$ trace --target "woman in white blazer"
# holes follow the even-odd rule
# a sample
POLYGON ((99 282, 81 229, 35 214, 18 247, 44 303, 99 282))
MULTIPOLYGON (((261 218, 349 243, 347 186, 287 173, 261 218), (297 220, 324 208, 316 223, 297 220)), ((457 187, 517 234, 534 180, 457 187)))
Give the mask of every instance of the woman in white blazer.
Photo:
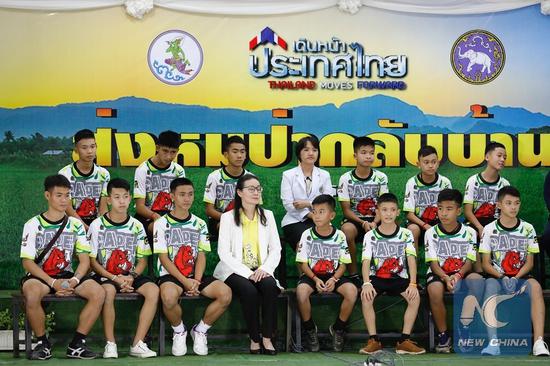
POLYGON ((311 212, 312 208, 311 203, 316 197, 322 194, 333 194, 333 190, 330 176, 328 172, 317 167, 315 165, 319 157, 319 142, 317 138, 313 136, 309 136, 300 139, 296 146, 296 155, 299 162, 298 166, 284 172, 281 184, 281 198, 286 212, 281 224, 285 237, 290 246, 295 250, 298 243, 303 232, 314 225, 311 212))
POLYGON ((281 251, 280 241, 275 220, 272 211, 264 210, 260 205, 262 188, 257 177, 250 174, 246 174, 237 181, 234 209, 221 215, 218 245, 218 252, 220 260, 214 271, 214 277, 225 282, 232 290, 233 294, 239 297, 250 338, 250 353, 257 354, 262 352, 266 354, 275 355, 276 351, 271 340, 274 334, 276 324, 277 298, 280 291, 278 283, 274 277, 274 272, 280 261, 281 251), (262 324, 260 329, 258 312, 261 306, 262 324))

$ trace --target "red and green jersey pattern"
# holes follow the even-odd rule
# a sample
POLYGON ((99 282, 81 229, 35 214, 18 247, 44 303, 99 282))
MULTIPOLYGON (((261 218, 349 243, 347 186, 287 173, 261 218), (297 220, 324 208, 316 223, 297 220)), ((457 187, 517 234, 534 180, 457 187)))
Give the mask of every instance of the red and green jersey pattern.
POLYGON ((512 228, 506 228, 497 220, 493 221, 484 228, 479 248, 479 253, 491 255, 492 264, 494 269, 500 273, 509 276, 515 276, 526 262, 527 255, 539 253, 539 248, 535 231, 532 225, 522 220, 518 219, 516 226, 512 228))
POLYGON ((231 176, 223 167, 212 172, 208 176, 204 193, 203 201, 214 205, 215 210, 222 213, 233 209, 235 194, 235 189, 238 179, 245 174, 249 174, 251 173, 243 169, 243 173, 239 176, 231 176))
MULTIPOLYGON (((447 232, 442 228, 441 224, 435 225, 426 231, 424 240, 425 246, 425 260, 427 264, 436 260, 439 265, 446 274, 454 274, 460 270, 467 260, 474 262, 476 261, 476 254, 475 245, 477 241, 476 231, 472 228, 459 222, 457 229, 452 232, 447 232)), ((427 274, 432 272, 430 267, 428 266, 427 274)))
POLYGON ((340 177, 339 183, 337 191, 339 201, 345 201, 350 202, 351 209, 359 218, 371 218, 375 216, 375 212, 377 199, 381 194, 388 192, 388 180, 385 174, 372 168, 370 175, 366 178, 360 178, 356 175, 355 170, 347 172, 340 177))
POLYGON ((92 249, 90 255, 93 258, 109 272, 114 275, 126 275, 135 267, 137 259, 146 257, 152 254, 143 225, 135 218, 128 216, 124 222, 118 223, 112 221, 105 215, 98 218, 91 223, 88 232, 88 239, 92 249))
POLYGON ((342 231, 335 229, 329 236, 323 236, 317 233, 314 228, 306 230, 302 235, 298 247, 296 257, 296 262, 301 263, 307 263, 315 275, 321 276, 334 274, 341 263, 347 264, 351 263, 351 259, 345 235, 342 231))
MULTIPOLYGON (((154 223, 153 246, 155 254, 167 253, 169 258, 183 275, 187 277, 193 277, 194 273, 196 259, 199 252, 208 252, 211 250, 210 245, 208 231, 205 221, 192 214, 187 218, 183 220, 178 219, 170 214, 166 214, 159 219, 154 223)), ((159 258, 156 269, 159 276, 168 275, 169 273, 161 264, 159 258)))
MULTIPOLYGON (((82 222, 70 216, 61 234, 51 248, 38 265, 50 276, 55 276, 65 271, 71 271, 72 259, 74 254, 90 253, 91 248, 87 239, 82 222)), ((21 245, 20 258, 33 260, 41 254, 59 229, 63 220, 52 222, 48 220, 42 215, 37 215, 25 223, 24 227, 21 245)))
POLYGON ((134 185, 134 199, 142 198, 145 199, 145 206, 155 212, 163 212, 170 211, 173 207, 170 195, 170 183, 176 178, 185 177, 185 172, 183 167, 173 161, 166 169, 162 169, 154 165, 150 159, 138 166, 135 172, 134 185))
POLYGON ((390 235, 385 235, 380 232, 378 228, 370 231, 365 234, 363 242, 362 260, 370 260, 370 274, 381 278, 409 278, 407 260, 407 256, 416 256, 416 251, 414 245, 414 239, 411 231, 407 229, 396 226, 395 232, 390 235))
POLYGON ((430 184, 424 183, 419 175, 410 178, 406 184, 405 196, 403 210, 408 212, 412 212, 419 218, 427 224, 434 225, 437 221, 437 198, 441 190, 452 187, 450 180, 442 175, 437 174, 434 182, 430 184))
POLYGON ((101 197, 107 197, 107 185, 110 180, 110 173, 104 168, 94 164, 93 168, 89 174, 85 174, 79 171, 75 163, 66 166, 59 171, 59 174, 63 175, 70 181, 71 187, 71 202, 73 208, 79 216, 89 222, 97 217, 99 210, 99 201, 101 197))
POLYGON ((496 208, 497 194, 500 189, 511 184, 506 179, 500 176, 496 181, 491 183, 484 180, 481 174, 475 174, 468 179, 466 185, 464 199, 464 204, 473 204, 473 212, 477 219, 481 219, 490 220, 498 218, 498 213, 496 208))

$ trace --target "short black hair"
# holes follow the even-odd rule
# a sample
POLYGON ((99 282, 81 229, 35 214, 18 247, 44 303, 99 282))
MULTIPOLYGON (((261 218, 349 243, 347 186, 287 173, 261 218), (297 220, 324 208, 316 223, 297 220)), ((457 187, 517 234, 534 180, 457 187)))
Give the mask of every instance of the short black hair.
POLYGON ((486 146, 485 151, 485 155, 498 148, 502 148, 502 149, 506 150, 505 146, 501 143, 493 141, 490 141, 486 146))
POLYGON ((228 138, 227 139, 223 145, 222 152, 228 152, 229 150, 230 145, 235 143, 236 144, 241 144, 245 146, 246 149, 246 145, 245 142, 243 138, 239 136, 232 136, 228 138))
POLYGON ((44 183, 44 191, 51 191, 56 187, 62 187, 66 188, 71 189, 71 185, 69 181, 65 176, 58 174, 56 175, 52 175, 45 178, 44 183))
POLYGON ((166 147, 171 148, 179 149, 179 147, 181 143, 181 136, 180 134, 173 131, 167 130, 169 131, 164 131, 159 134, 157 142, 157 145, 166 147))
POLYGON ((191 180, 187 178, 183 177, 182 177, 172 180, 172 182, 170 184, 170 192, 174 193, 178 186, 186 186, 186 185, 190 186, 194 188, 194 186, 191 180))
POLYGON ((452 201, 456 203, 459 207, 462 206, 463 200, 463 196, 461 192, 459 190, 446 188, 446 189, 441 190, 439 194, 437 199, 437 203, 441 203, 444 201, 452 201))
POLYGON ((111 180, 110 180, 108 184, 107 185, 107 192, 109 196, 114 188, 123 189, 128 192, 130 192, 130 184, 125 179, 119 178, 115 178, 111 180))
POLYGON ((336 203, 335 198, 328 194, 322 194, 318 196, 312 201, 312 206, 323 204, 328 204, 332 211, 335 211, 336 205, 336 203))
POLYGON ((399 205, 398 200, 396 195, 392 193, 388 192, 381 195, 377 198, 377 207, 381 207, 379 206, 383 203, 395 203, 398 207, 399 205))
POLYGON ((437 151, 433 146, 429 145, 425 145, 420 148, 418 152, 418 159, 422 158, 420 157, 425 157, 431 155, 431 154, 435 154, 437 157, 437 151))
POLYGON ((509 195, 515 197, 520 198, 520 193, 518 189, 512 186, 505 186, 498 191, 497 196, 497 201, 501 201, 506 195, 509 195))
POLYGON ((74 142, 75 146, 80 140, 86 139, 90 139, 90 138, 95 140, 95 136, 93 132, 91 130, 87 129, 82 129, 75 133, 74 138, 74 142))
POLYGON ((295 149, 295 153, 297 157, 298 161, 301 161, 300 155, 301 151, 305 148, 308 142, 310 142, 315 149, 319 150, 319 141, 316 136, 311 135, 313 136, 307 136, 300 139, 297 144, 295 149))
POLYGON ((354 139, 353 146, 354 152, 357 152, 361 147, 368 146, 375 148, 375 141, 369 137, 365 136, 359 136, 354 139))

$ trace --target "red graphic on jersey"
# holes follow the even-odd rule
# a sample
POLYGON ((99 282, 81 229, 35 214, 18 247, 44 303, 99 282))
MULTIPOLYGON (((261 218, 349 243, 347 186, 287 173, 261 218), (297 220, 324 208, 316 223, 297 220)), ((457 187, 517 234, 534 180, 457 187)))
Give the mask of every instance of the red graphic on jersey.
POLYGON ((448 274, 455 273, 459 271, 462 267, 464 263, 464 261, 460 258, 447 258, 444 263, 442 267, 443 271, 448 274))
POLYGON ((81 203, 78 209, 77 210, 77 214, 81 217, 85 217, 83 218, 89 217, 96 216, 97 210, 95 202, 95 200, 91 198, 85 198, 81 203))
POLYGON ((232 200, 225 209, 224 212, 227 212, 233 210, 235 202, 235 200, 232 200))
POLYGON ((172 200, 169 193, 167 192, 159 192, 151 208, 151 210, 155 211, 156 212, 165 211, 169 211, 171 208, 172 204, 172 200))
POLYGON ((403 270, 403 265, 400 264, 399 259, 394 257, 394 258, 386 258, 382 265, 376 272, 376 276, 382 278, 391 278, 393 277, 403 270))
POLYGON ((375 210, 376 204, 374 200, 375 199, 369 198, 368 199, 364 199, 359 202, 357 206, 357 210, 361 215, 366 216, 374 216, 375 214, 375 210))
POLYGON ((476 217, 481 218, 493 218, 495 214, 496 206, 497 205, 487 202, 485 202, 477 209, 475 213, 474 213, 476 217))
POLYGON ((109 259, 106 264, 107 271, 114 275, 126 274, 130 271, 132 267, 132 263, 128 260, 127 256, 127 252, 119 249, 113 250, 109 259))
POLYGON ((501 265, 506 275, 511 276, 515 276, 519 271, 522 265, 521 260, 520 253, 516 251, 508 251, 505 256, 503 260, 501 265))
POLYGON ((187 277, 192 273, 194 265, 194 261, 193 248, 190 246, 184 246, 186 245, 180 247, 176 256, 174 259, 175 264, 178 269, 183 275, 187 277))
POLYGON ((42 267, 44 271, 50 276, 57 275, 63 271, 69 264, 66 260, 63 252, 57 248, 53 248, 47 259, 44 263, 42 267))
POLYGON ((318 260, 312 269, 313 272, 317 275, 325 275, 334 273, 334 264, 332 260, 323 259, 319 260, 318 260))
POLYGON ((433 206, 429 206, 431 207, 426 207, 421 217, 421 220, 426 223, 429 224, 433 223, 437 218, 437 207, 433 206))

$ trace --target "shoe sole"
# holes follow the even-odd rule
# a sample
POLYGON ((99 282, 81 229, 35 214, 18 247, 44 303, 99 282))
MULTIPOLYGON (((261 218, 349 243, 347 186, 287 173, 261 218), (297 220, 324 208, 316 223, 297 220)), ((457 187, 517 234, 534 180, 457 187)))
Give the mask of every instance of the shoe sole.
MULTIPOLYGON (((193 352, 197 355, 201 356, 205 356, 208 355, 208 351, 205 352, 207 353, 203 353, 197 352, 197 351, 193 346, 193 352)), ((194 343, 195 340, 193 332, 191 332, 191 337, 194 343)))
POLYGON ((103 357, 101 358, 106 359, 117 359, 118 357, 118 355, 114 355, 108 356, 103 355, 103 357))
POLYGON ((363 354, 370 355, 378 353, 382 351, 382 349, 371 352, 368 352, 361 349, 360 351, 359 349, 359 354, 363 354))
POLYGON ((441 354, 449 354, 451 353, 451 349, 450 348, 448 349, 436 349, 438 348, 435 349, 436 353, 441 354))
POLYGON ((417 352, 408 351, 402 350, 396 350, 396 353, 399 354, 404 354, 417 355, 426 353, 426 351, 425 350, 417 352))
POLYGON ((98 356, 89 357, 75 356, 70 355, 66 355, 67 358, 75 359, 79 359, 88 360, 96 359, 98 356))
POLYGON ((156 354, 152 355, 154 354, 145 355, 147 354, 137 354, 129 353, 130 356, 138 358, 152 358, 157 356, 156 354))
POLYGON ((46 357, 42 357, 32 358, 31 356, 30 360, 47 360, 53 357, 51 356, 53 355, 50 355, 46 357))

